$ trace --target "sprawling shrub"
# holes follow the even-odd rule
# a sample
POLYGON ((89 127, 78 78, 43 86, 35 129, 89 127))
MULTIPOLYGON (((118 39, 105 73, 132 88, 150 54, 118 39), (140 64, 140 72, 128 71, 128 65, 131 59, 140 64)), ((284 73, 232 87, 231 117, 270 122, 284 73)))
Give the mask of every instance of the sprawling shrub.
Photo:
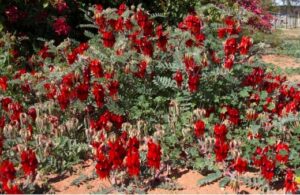
MULTIPOLYGON (((23 191, 28 192, 39 170, 50 171, 57 167, 71 165, 85 158, 94 158, 96 163, 95 170, 99 178, 109 178, 118 189, 148 190, 156 179, 163 179, 162 173, 182 168, 194 169, 209 175, 206 179, 198 181, 200 186, 221 178, 221 186, 231 185, 236 191, 241 184, 268 190, 274 187, 274 182, 283 182, 287 192, 294 192, 298 189, 294 179, 300 163, 297 155, 299 151, 299 87, 292 83, 288 83, 284 77, 275 74, 266 66, 257 60, 249 60, 259 50, 250 37, 241 35, 243 27, 237 18, 230 16, 225 17, 222 26, 211 22, 207 23, 195 13, 189 15, 175 28, 169 27, 165 28, 154 21, 153 17, 141 8, 130 9, 123 3, 118 9, 104 9, 100 4, 90 8, 85 17, 94 23, 84 25, 87 29, 84 34, 88 37, 88 41, 82 43, 67 39, 57 46, 53 42, 46 42, 43 48, 29 60, 27 68, 20 68, 15 57, 10 55, 10 42, 5 41, 1 48, 6 63, 12 65, 1 67, 0 84, 1 98, 0 123, 1 137, 0 147, 1 151, 0 182, 3 192, 8 193, 23 191), (256 172, 256 176, 245 176, 248 171, 256 172), (20 178, 27 178, 27 182, 18 183, 20 178)), ((11 40, 9 36, 4 38, 11 40)))

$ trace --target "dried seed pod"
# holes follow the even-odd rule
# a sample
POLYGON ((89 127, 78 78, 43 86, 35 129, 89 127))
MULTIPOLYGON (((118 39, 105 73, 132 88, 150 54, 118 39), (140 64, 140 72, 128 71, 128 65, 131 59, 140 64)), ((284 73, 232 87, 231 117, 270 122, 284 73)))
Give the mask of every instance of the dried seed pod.
POLYGON ((182 130, 182 134, 184 137, 189 135, 191 133, 192 129, 190 128, 183 128, 182 130))
POLYGON ((193 113, 195 117, 195 120, 198 120, 203 118, 206 114, 206 111, 207 110, 198 108, 194 110, 193 113))

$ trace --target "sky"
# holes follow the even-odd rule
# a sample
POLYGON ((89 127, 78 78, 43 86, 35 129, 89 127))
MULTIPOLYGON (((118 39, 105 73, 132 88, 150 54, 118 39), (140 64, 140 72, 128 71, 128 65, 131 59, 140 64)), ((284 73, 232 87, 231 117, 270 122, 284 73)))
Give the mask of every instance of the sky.
MULTIPOLYGON (((283 1, 281 0, 275 0, 276 3, 280 5, 283 5, 283 1)), ((300 0, 299 3, 297 4, 300 4, 300 0)))

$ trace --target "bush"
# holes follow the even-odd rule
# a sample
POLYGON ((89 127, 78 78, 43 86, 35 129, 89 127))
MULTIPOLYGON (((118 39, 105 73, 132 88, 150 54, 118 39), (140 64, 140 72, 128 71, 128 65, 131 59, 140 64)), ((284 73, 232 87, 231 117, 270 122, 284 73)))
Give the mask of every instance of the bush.
MULTIPOLYGON (((84 31, 89 41, 80 43, 67 39, 56 47, 53 42, 46 42, 43 48, 29 60, 31 70, 21 69, 15 65, 2 67, 0 79, 1 101, 0 119, 1 139, 1 149, 0 180, 3 192, 10 193, 22 191, 30 192, 28 186, 33 185, 38 170, 55 170, 47 163, 57 159, 56 166, 64 168, 65 163, 78 162, 77 151, 84 158, 93 157, 96 162, 96 171, 99 177, 112 179, 114 186, 135 192, 139 189, 148 190, 154 180, 162 178, 162 173, 170 169, 187 168, 209 173, 207 178, 198 182, 200 186, 219 179, 223 186, 234 184, 236 191, 242 183, 252 187, 269 190, 273 188, 275 181, 283 182, 287 192, 295 192, 297 188, 294 178, 299 174, 298 144, 299 122, 298 112, 300 103, 298 86, 287 83, 285 78, 274 74, 268 67, 256 60, 250 64, 249 57, 254 55, 258 50, 249 37, 241 35, 242 27, 238 19, 229 16, 225 18, 223 27, 211 22, 207 24, 195 14, 190 14, 175 28, 169 27, 165 29, 162 25, 156 24, 153 17, 140 8, 130 10, 123 4, 117 9, 104 9, 100 4, 92 7, 86 12, 88 20, 95 23, 83 25, 97 31, 84 31), (258 177, 251 177, 243 174, 249 170, 258 173, 258 177), (18 186, 18 180, 24 177, 29 179, 18 186), (87 143, 90 147, 89 152, 83 155, 87 149, 87 143)), ((5 40, 2 46, 4 60, 9 54, 10 42, 5 40)), ((3 39, 12 39, 8 36, 3 39)))

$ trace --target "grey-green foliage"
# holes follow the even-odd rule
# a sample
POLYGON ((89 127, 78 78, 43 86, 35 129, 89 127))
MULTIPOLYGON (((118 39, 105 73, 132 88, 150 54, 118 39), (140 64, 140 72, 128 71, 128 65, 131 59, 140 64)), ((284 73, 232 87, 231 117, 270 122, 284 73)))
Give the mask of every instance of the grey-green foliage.
POLYGON ((198 180, 197 184, 200 186, 203 186, 214 182, 222 178, 223 176, 223 174, 219 171, 217 172, 208 174, 207 176, 199 180, 198 180))
POLYGON ((65 136, 61 136, 54 139, 53 140, 53 146, 54 147, 50 148, 49 155, 46 155, 46 159, 45 157, 39 158, 40 156, 44 156, 46 151, 38 150, 37 155, 41 170, 44 171, 55 171, 53 172, 61 171, 69 169, 74 165, 82 161, 84 158, 88 149, 88 145, 85 143, 78 143, 78 141, 73 139, 71 139, 65 136))

